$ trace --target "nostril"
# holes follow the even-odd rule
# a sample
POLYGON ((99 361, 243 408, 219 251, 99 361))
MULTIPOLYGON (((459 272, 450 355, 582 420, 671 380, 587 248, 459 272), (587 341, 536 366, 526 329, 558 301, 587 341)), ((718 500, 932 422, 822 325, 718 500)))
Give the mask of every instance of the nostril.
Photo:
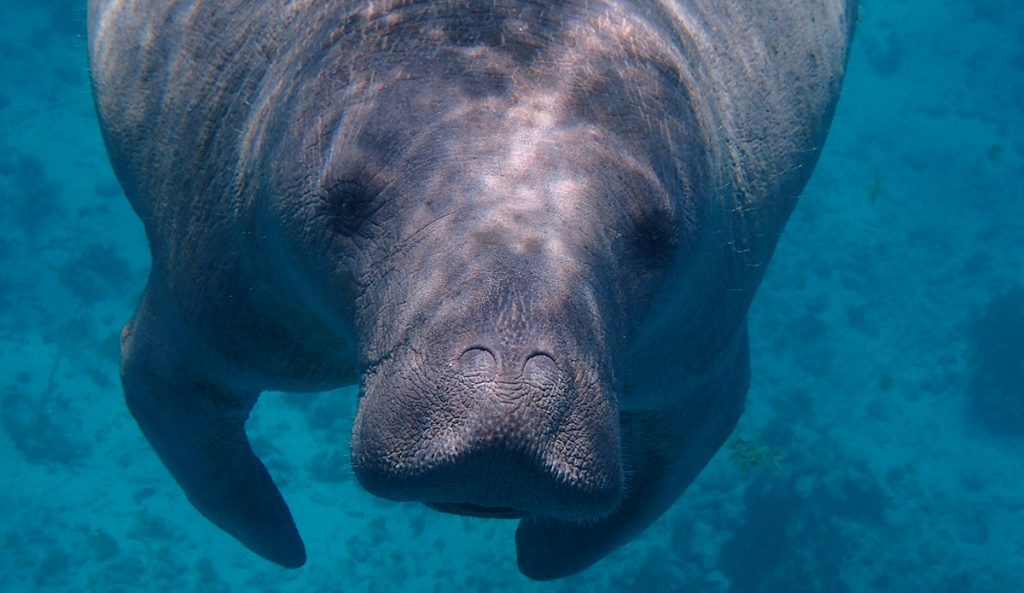
POLYGON ((544 353, 534 353, 526 360, 523 371, 524 377, 528 380, 544 383, 555 383, 558 372, 558 368, 554 360, 548 355, 544 353))
POLYGON ((477 347, 472 347, 463 352, 458 361, 459 370, 463 374, 475 380, 483 381, 492 379, 495 373, 496 366, 494 357, 492 353, 485 349, 477 347))

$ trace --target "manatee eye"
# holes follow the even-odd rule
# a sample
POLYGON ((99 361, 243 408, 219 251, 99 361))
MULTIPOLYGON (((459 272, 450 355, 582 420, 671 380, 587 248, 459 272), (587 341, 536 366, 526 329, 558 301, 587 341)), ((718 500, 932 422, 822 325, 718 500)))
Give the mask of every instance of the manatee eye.
POLYGON ((666 261, 672 258, 674 254, 679 241, 676 225, 671 216, 661 212, 653 212, 646 215, 635 224, 632 246, 639 258, 656 261, 666 261))
POLYGON ((339 230, 351 232, 359 228, 372 210, 375 194, 360 182, 353 180, 339 180, 325 186, 323 196, 326 212, 335 227, 339 230))

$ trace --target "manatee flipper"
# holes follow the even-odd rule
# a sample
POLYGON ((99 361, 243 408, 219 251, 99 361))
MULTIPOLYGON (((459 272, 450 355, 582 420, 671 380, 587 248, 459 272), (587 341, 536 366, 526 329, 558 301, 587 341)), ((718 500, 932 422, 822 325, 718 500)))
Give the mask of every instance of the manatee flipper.
POLYGON ((517 561, 522 574, 537 580, 562 578, 583 570, 646 529, 668 509, 696 477, 730 435, 742 413, 749 380, 748 334, 744 327, 734 343, 735 353, 719 374, 720 378, 699 397, 689 399, 681 406, 670 410, 634 411, 621 413, 623 440, 631 443, 628 452, 630 479, 625 497, 618 509, 608 516, 592 523, 571 523, 548 518, 532 517, 522 520, 516 532, 517 561))
POLYGON ((202 374, 202 364, 197 364, 174 320, 167 309, 158 306, 151 283, 132 319, 122 333, 121 375, 128 407, 145 436, 194 506, 211 521, 256 553, 285 567, 294 568, 305 564, 305 549, 286 503, 265 467, 252 450, 243 428, 259 393, 235 393, 202 374))

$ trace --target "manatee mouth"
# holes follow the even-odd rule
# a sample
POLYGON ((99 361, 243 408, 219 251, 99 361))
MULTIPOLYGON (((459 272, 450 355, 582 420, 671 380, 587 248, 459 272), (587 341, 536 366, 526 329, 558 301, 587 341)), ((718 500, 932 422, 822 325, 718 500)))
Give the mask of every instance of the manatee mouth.
POLYGON ((459 515, 483 518, 492 518, 517 519, 525 517, 528 513, 509 507, 491 507, 467 503, 428 503, 429 507, 442 512, 459 515))

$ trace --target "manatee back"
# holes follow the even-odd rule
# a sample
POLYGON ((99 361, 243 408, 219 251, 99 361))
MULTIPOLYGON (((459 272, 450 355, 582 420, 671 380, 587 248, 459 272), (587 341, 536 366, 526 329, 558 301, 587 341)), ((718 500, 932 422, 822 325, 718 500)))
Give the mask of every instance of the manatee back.
POLYGON ((723 205, 734 213, 732 237, 739 250, 755 254, 757 266, 766 263, 798 195, 810 175, 824 141, 839 93, 856 16, 855 0, 697 0, 674 2, 663 2, 675 16, 685 54, 700 57, 701 63, 695 70, 698 92, 713 112, 720 132, 724 181, 732 186, 732 203, 723 205))
POLYGON ((281 2, 174 0, 158 2, 139 0, 90 0, 89 5, 89 44, 94 94, 106 144, 114 168, 131 203, 146 225, 156 260, 171 246, 197 240, 186 235, 198 228, 216 227, 245 211, 244 197, 234 191, 246 125, 272 49, 269 39, 281 13, 281 2))
MULTIPOLYGON (((328 3, 179 0, 90 0, 89 7, 90 53, 96 101, 112 163, 133 205, 150 230, 150 239, 175 244, 181 228, 195 221, 197 208, 216 221, 249 207, 240 191, 224 191, 236 186, 257 128, 253 108, 274 82, 264 79, 270 66, 289 51, 316 51, 316 40, 335 23, 340 35, 343 23, 309 22, 310 38, 288 41, 282 31, 294 35, 291 21, 312 10, 320 20, 361 8, 362 3, 343 0, 328 3)), ((724 2, 717 0, 641 0, 637 2, 608 2, 622 13, 642 13, 657 28, 688 79, 683 81, 722 140, 708 149, 720 152, 722 182, 734 186, 734 203, 724 207, 758 214, 738 222, 755 228, 749 233, 776 236, 809 172, 828 126, 838 92, 855 15, 855 1, 759 0, 724 2)), ((296 83, 310 73, 294 73, 296 83)))

